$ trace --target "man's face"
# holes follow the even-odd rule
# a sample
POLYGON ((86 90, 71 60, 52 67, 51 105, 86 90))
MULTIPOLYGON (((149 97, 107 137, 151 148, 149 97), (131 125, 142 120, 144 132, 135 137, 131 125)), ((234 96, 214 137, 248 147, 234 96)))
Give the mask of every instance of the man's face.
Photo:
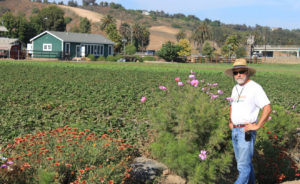
POLYGON ((235 69, 237 70, 233 70, 233 75, 236 82, 241 85, 242 83, 243 85, 246 81, 248 76, 247 77, 248 71, 247 69, 235 69))

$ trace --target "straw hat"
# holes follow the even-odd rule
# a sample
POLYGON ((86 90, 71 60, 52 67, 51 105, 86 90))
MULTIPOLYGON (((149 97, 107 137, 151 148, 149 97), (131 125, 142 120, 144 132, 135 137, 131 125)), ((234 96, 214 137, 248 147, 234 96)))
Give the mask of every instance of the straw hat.
POLYGON ((255 74, 256 72, 256 70, 252 68, 247 66, 247 63, 245 59, 241 58, 240 59, 236 59, 234 63, 233 64, 233 68, 229 69, 228 68, 225 72, 225 74, 228 76, 232 77, 233 75, 233 70, 237 69, 244 68, 248 69, 248 75, 251 76, 255 74))

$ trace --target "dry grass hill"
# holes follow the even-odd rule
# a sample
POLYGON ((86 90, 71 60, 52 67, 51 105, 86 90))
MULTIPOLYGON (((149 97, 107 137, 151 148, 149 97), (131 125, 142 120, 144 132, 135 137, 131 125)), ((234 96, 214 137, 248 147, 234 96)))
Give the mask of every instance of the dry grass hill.
MULTIPOLYGON (((67 31, 71 29, 73 26, 78 25, 81 17, 86 17, 91 21, 92 25, 92 33, 104 34, 100 29, 101 18, 108 13, 113 15, 117 20, 117 24, 119 25, 123 22, 134 23, 136 20, 133 15, 126 13, 126 11, 120 10, 118 13, 118 10, 111 10, 111 8, 95 7, 85 7, 85 9, 78 7, 73 7, 62 5, 57 5, 65 11, 65 17, 72 17, 72 22, 67 25, 67 31)), ((142 19, 152 23, 149 25, 150 35, 150 43, 147 49, 156 50, 160 49, 162 44, 170 40, 171 41, 176 42, 175 34, 176 35, 180 29, 173 28, 168 21, 164 21, 160 20, 155 22, 156 23, 151 22, 151 17, 143 16, 138 19, 142 19)), ((8 8, 16 15, 20 13, 25 14, 28 18, 31 14, 33 9, 36 8, 40 9, 48 6, 47 4, 32 2, 29 0, 5 0, 0 2, 0 7, 8 8)))

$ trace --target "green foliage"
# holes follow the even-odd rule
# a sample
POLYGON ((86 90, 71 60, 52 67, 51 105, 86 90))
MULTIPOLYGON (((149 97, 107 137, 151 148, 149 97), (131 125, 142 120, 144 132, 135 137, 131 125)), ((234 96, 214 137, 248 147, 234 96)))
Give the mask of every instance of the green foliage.
POLYGON ((56 175, 56 172, 50 172, 42 169, 38 169, 37 173, 38 171, 39 184, 49 184, 53 183, 54 184, 54 179, 56 175))
POLYGON ((127 45, 125 48, 125 53, 129 55, 132 55, 136 53, 136 47, 133 45, 127 45))
POLYGON ((206 41, 207 42, 204 42, 202 49, 202 53, 205 57, 206 56, 211 59, 213 57, 214 53, 214 49, 211 45, 210 42, 206 41))
POLYGON ((145 61, 156 61, 156 58, 152 56, 144 56, 143 59, 145 61))
POLYGON ((134 44, 138 51, 146 50, 144 49, 149 45, 150 39, 150 33, 148 29, 144 26, 138 23, 137 23, 132 26, 133 36, 133 38, 134 44))
POLYGON ((186 35, 185 31, 181 29, 176 35, 176 40, 178 41, 182 39, 185 39, 187 35, 186 35))
POLYGON ((96 61, 96 57, 92 54, 89 54, 87 57, 92 61, 96 61))
POLYGON ((72 18, 70 17, 65 17, 65 23, 68 24, 72 21, 72 18))
POLYGON ((151 147, 152 153, 179 175, 188 179, 192 183, 220 183, 230 171, 233 158, 230 131, 228 128, 228 110, 217 100, 211 100, 209 95, 197 88, 190 86, 181 87, 177 86, 178 90, 172 89, 168 90, 168 94, 162 94, 161 104, 156 108, 151 116, 152 121, 155 130, 158 130, 158 135, 156 141, 151 147), (207 159, 202 161, 198 156, 201 150, 207 150, 207 159))
POLYGON ((246 57, 247 53, 246 54, 246 49, 244 47, 240 47, 236 50, 235 54, 236 52, 236 57, 239 58, 241 58, 246 57))
POLYGON ((181 29, 183 27, 179 25, 180 24, 173 23, 170 25, 174 28, 181 29))
POLYGON ((234 54, 237 55, 236 51, 237 52, 238 51, 240 43, 240 41, 237 35, 231 35, 226 38, 225 45, 222 46, 222 54, 226 56, 230 56, 229 57, 234 54))
POLYGON ((103 56, 101 56, 97 58, 97 61, 106 61, 106 58, 103 56))
POLYGON ((193 30, 191 38, 199 49, 202 50, 200 49, 202 45, 205 42, 203 41, 210 40, 211 38, 211 33, 208 26, 205 22, 202 22, 193 30))
POLYGON ((40 10, 37 8, 33 8, 32 10, 32 14, 36 14, 39 13, 40 10))
POLYGON ((105 33, 107 34, 108 38, 114 42, 115 42, 114 48, 118 51, 119 51, 122 45, 122 38, 117 29, 116 24, 110 24, 108 25, 107 25, 105 29, 105 33))
POLYGON ((116 62, 117 61, 122 57, 121 55, 118 55, 114 56, 108 56, 106 59, 106 61, 116 62))
POLYGON ((279 106, 275 105, 273 107, 273 111, 270 115, 271 119, 267 122, 262 130, 258 131, 256 146, 258 156, 255 157, 255 169, 258 174, 258 178, 261 183, 281 183, 282 181, 286 181, 293 180, 297 172, 297 167, 295 163, 291 160, 287 152, 295 149, 297 143, 296 136, 297 138, 296 132, 299 125, 299 115, 290 112, 279 106))
POLYGON ((109 14, 105 16, 101 19, 101 24, 100 28, 101 30, 105 30, 108 25, 112 24, 116 24, 116 19, 110 15, 109 14))
POLYGON ((80 20, 79 29, 81 33, 90 33, 91 31, 91 24, 89 20, 85 17, 86 18, 81 18, 80 20))
POLYGON ((181 47, 177 45, 176 45, 170 41, 169 41, 161 46, 163 47, 158 51, 157 50, 157 55, 162 58, 166 60, 167 61, 173 61, 177 59, 178 57, 178 53, 181 49, 181 47))

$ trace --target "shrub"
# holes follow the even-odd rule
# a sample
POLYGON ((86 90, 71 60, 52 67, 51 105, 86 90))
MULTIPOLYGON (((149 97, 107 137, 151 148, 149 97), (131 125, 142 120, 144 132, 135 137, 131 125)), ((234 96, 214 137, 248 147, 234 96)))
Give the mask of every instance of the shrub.
POLYGON ((135 54, 136 52, 136 47, 133 45, 127 45, 125 48, 125 50, 126 54, 131 55, 135 54))
POLYGON ((96 61, 96 57, 92 54, 90 54, 87 56, 90 60, 91 61, 96 61))
POLYGON ((119 53, 118 55, 114 56, 109 56, 105 59, 108 61, 116 62, 117 61, 122 57, 119 53))
POLYGON ((97 58, 97 61, 106 61, 106 58, 103 56, 101 56, 97 58))
POLYGON ((143 59, 145 61, 156 61, 156 58, 152 56, 144 56, 143 59))
POLYGON ((59 128, 46 132, 38 132, 34 134, 28 134, 23 137, 15 138, 14 143, 1 149, 2 160, 8 158, 1 166, 0 175, 0 183, 72 183, 70 182, 90 183, 94 181, 107 183, 110 182, 120 183, 125 181, 129 176, 130 169, 128 163, 133 152, 133 147, 122 140, 118 138, 114 138, 113 134, 118 136, 119 131, 108 130, 106 134, 99 136, 87 129, 81 130, 65 126, 64 128, 59 128))

